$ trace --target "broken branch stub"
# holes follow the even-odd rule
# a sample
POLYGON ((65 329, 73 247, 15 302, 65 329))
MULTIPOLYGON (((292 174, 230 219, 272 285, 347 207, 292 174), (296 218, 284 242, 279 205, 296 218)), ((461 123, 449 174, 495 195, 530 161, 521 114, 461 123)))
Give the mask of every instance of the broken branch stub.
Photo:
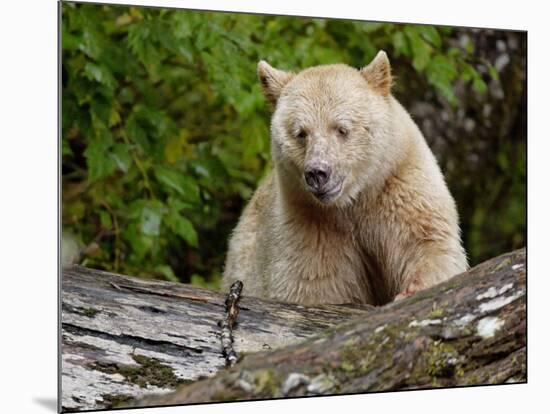
POLYGON ((233 329, 237 322, 236 321, 239 311, 238 305, 243 287, 243 283, 240 281, 236 281, 231 285, 229 293, 225 302, 227 317, 220 321, 222 353, 226 360, 226 365, 231 366, 237 362, 238 358, 237 354, 233 346, 233 329))

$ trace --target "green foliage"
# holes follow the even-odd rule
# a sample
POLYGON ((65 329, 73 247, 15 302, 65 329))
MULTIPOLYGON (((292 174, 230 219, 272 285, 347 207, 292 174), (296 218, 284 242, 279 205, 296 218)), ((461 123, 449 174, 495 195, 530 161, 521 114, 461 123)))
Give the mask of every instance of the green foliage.
POLYGON ((84 251, 83 264, 140 276, 187 281, 215 288, 220 276, 228 237, 237 220, 244 202, 270 167, 269 111, 256 80, 255 68, 258 59, 266 59, 275 66, 294 70, 317 64, 344 62, 357 67, 365 66, 381 48, 394 57, 397 76, 406 74, 428 84, 449 102, 456 104, 453 84, 461 78, 482 94, 487 86, 472 65, 472 51, 448 47, 446 40, 452 31, 446 28, 330 20, 115 6, 62 3, 62 95, 63 229, 74 236, 84 251))

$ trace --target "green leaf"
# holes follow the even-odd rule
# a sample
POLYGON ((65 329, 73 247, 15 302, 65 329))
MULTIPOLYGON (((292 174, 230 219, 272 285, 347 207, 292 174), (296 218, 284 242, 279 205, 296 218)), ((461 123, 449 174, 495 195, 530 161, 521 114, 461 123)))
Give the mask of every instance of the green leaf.
POLYGON ((172 20, 173 28, 172 28, 174 36, 178 39, 182 40, 191 36, 193 32, 192 31, 191 23, 189 20, 188 14, 184 13, 176 13, 172 20))
POLYGON ((455 106, 458 102, 458 101, 451 84, 448 82, 435 78, 430 79, 430 84, 432 84, 436 89, 451 105, 455 106))
POLYGON ((478 72, 476 71, 474 67, 466 63, 465 62, 462 66, 461 79, 466 82, 468 82, 479 76, 478 72))
POLYGON ((421 38, 416 28, 410 27, 410 26, 406 28, 405 32, 409 41, 410 46, 412 54, 412 63, 414 68, 419 72, 423 71, 429 62, 432 49, 430 45, 421 38))
POLYGON ((146 255, 152 250, 155 238, 146 235, 141 231, 140 227, 139 223, 130 223, 123 228, 123 238, 130 248, 130 256, 128 260, 140 263, 142 263, 146 255))
POLYGON ((192 285, 198 286, 213 290, 217 290, 219 289, 219 285, 220 277, 217 275, 211 275, 211 277, 207 278, 196 273, 191 275, 191 279, 190 281, 192 285), (213 281, 212 279, 213 276, 213 281))
POLYGON ((104 210, 100 210, 99 213, 100 222, 102 227, 106 229, 111 229, 112 227, 112 221, 110 213, 104 210))
POLYGON ((91 109, 92 121, 95 128, 101 129, 105 129, 109 123, 111 108, 111 104, 104 99, 99 98, 95 98, 91 103, 91 109))
POLYGON ((458 74, 454 62, 445 56, 441 55, 438 55, 431 59, 426 69, 426 75, 430 84, 434 86, 439 93, 450 103, 454 105, 458 102, 453 88, 453 81, 457 78, 458 74))
POLYGON ((154 34, 154 30, 155 20, 150 20, 148 21, 144 21, 131 25, 128 31, 128 35, 127 39, 130 50, 135 54, 148 70, 150 70, 161 61, 159 51, 154 34))
POLYGON ((402 31, 398 31, 393 34, 392 39, 393 48, 395 49, 396 56, 404 55, 406 56, 410 56, 410 50, 407 41, 403 32, 402 31))
POLYGON ((116 162, 109 156, 110 142, 100 139, 95 139, 90 141, 84 153, 86 159, 88 170, 88 178, 91 183, 110 175, 116 170, 116 162))
POLYGON ((151 236, 160 236, 160 229, 162 218, 162 213, 158 207, 152 205, 148 205, 143 208, 141 215, 140 226, 141 231, 144 235, 151 236))
POLYGON ((491 78, 496 81, 499 81, 499 74, 495 67, 491 64, 487 62, 486 65, 488 72, 491 78))
POLYGON ((131 166, 133 161, 130 152, 130 150, 126 144, 116 143, 113 148, 109 155, 114 161, 118 169, 124 173, 128 172, 128 171, 131 166))
POLYGON ((155 271, 160 273, 164 276, 166 280, 173 282, 181 282, 175 274, 172 268, 168 265, 159 265, 155 267, 155 271))
POLYGON ((197 286, 206 287, 206 282, 205 278, 198 274, 195 274, 191 275, 191 281, 190 279, 191 284, 197 286))
POLYGON ((431 59, 427 67, 427 74, 428 78, 431 76, 450 82, 456 79, 458 73, 454 62, 448 58, 442 55, 438 55, 431 59))
POLYGON ((146 131, 140 123, 135 115, 136 114, 131 114, 127 121, 125 130, 127 138, 134 144, 136 144, 137 148, 144 153, 149 153, 151 150, 151 145, 148 138, 146 131))
POLYGON ((118 100, 119 98, 120 103, 127 104, 133 103, 135 98, 134 93, 131 88, 125 87, 120 89, 119 95, 118 100))
POLYGON ((440 48, 442 44, 441 38, 436 27, 429 25, 419 25, 415 27, 422 38, 423 38, 437 48, 440 48))
POLYGON ((70 145, 65 137, 63 137, 62 142, 62 156, 72 156, 73 154, 70 145))
POLYGON ((196 203, 200 202, 200 197, 199 188, 195 180, 190 176, 186 175, 175 169, 167 167, 157 166, 154 170, 155 176, 159 182, 163 184, 168 192, 175 192, 181 196, 186 201, 196 203))
POLYGON ((64 27, 63 26, 62 35, 62 49, 65 50, 77 50, 79 45, 82 41, 81 37, 71 33, 64 27))
POLYGON ((384 23, 376 22, 364 22, 366 23, 361 22, 362 26, 362 31, 365 33, 371 33, 376 31, 384 27, 384 23))
POLYGON ((127 217, 133 221, 139 221, 140 216, 141 218, 141 213, 147 203, 147 200, 143 199, 135 199, 129 203, 126 209, 126 213, 127 217))
POLYGON ((181 215, 176 212, 171 212, 166 221, 170 229, 175 233, 184 239, 190 246, 194 247, 198 247, 198 236, 192 223, 188 219, 181 215))
POLYGON ((79 45, 79 50, 80 50, 89 57, 93 59, 97 59, 100 57, 102 49, 101 45, 101 41, 98 35, 93 31, 86 27, 83 31, 82 41, 79 45))
POLYGON ((95 81, 104 85, 109 89, 114 89, 117 85, 117 81, 109 70, 104 65, 88 62, 84 68, 84 74, 86 78, 92 81, 95 81))
POLYGON ((190 281, 192 285, 199 286, 212 290, 219 290, 221 278, 221 275, 215 273, 211 275, 208 278, 195 273, 191 275, 191 279, 190 281))
POLYGON ((486 93, 487 89, 487 85, 481 77, 482 76, 478 76, 473 79, 473 87, 476 92, 482 95, 486 93))

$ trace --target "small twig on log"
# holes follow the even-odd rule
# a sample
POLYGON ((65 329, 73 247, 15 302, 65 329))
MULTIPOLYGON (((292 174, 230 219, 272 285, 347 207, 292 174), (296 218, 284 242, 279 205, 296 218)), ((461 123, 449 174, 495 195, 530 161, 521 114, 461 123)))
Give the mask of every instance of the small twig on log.
POLYGON ((227 317, 223 320, 220 321, 221 333, 221 337, 222 353, 226 360, 226 365, 230 366, 234 365, 238 358, 233 346, 233 336, 232 331, 236 323, 236 319, 239 311, 237 304, 240 299, 241 292, 244 284, 240 281, 236 281, 231 285, 230 290, 225 302, 227 317))

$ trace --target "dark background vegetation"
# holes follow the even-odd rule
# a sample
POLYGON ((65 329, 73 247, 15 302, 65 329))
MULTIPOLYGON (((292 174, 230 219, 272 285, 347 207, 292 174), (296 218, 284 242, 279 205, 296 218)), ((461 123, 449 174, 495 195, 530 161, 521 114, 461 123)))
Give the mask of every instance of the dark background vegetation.
POLYGON ((365 66, 381 48, 388 52, 396 79, 394 94, 412 114, 438 158, 459 209, 464 242, 472 264, 526 244, 526 34, 491 30, 206 12, 66 3, 62 4, 62 209, 63 253, 65 260, 142 277, 151 277, 217 287, 222 270, 228 237, 245 203, 270 166, 268 125, 271 110, 263 98, 255 73, 257 60, 265 59, 277 67, 294 71, 317 64, 343 62, 356 67, 365 66))

